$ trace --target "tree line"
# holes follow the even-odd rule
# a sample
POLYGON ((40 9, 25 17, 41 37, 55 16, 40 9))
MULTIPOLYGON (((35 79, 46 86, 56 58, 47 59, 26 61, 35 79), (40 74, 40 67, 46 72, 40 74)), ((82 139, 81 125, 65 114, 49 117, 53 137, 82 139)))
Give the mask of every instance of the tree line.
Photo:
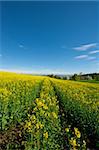
POLYGON ((77 74, 76 73, 74 74, 69 76, 65 75, 61 76, 63 75, 56 75, 52 74, 46 75, 52 78, 60 79, 67 80, 72 80, 76 81, 85 80, 92 80, 99 81, 99 73, 93 73, 85 74, 81 73, 77 74))

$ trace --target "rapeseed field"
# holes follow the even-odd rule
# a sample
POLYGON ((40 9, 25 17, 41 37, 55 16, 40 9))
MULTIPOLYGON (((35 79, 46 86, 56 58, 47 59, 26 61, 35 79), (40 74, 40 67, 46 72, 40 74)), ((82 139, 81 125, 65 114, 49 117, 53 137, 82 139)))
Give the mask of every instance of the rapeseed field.
POLYGON ((43 76, 37 76, 17 74, 15 73, 0 72, 0 150, 15 150, 13 149, 22 150, 85 150, 89 148, 92 149, 99 149, 99 85, 94 83, 84 83, 72 81, 65 81, 43 76))

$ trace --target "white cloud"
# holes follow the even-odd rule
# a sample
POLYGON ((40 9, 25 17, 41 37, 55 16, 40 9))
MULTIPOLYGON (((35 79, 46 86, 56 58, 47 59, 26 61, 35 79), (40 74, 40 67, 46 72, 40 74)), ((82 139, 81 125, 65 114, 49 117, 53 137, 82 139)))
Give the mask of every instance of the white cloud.
POLYGON ((99 50, 96 50, 89 52, 89 54, 94 54, 99 53, 99 50))
POLYGON ((28 48, 24 46, 26 45, 22 44, 19 44, 18 46, 20 49, 27 50, 28 48))
POLYGON ((95 48, 97 45, 97 43, 92 43, 90 44, 82 45, 79 47, 75 47, 72 49, 80 51, 85 51, 91 48, 95 48))
POLYGON ((95 57, 90 57, 90 56, 86 59, 89 60, 95 60, 97 58, 95 57))
POLYGON ((75 59, 84 59, 88 57, 88 55, 78 55, 80 56, 76 56, 75 59))

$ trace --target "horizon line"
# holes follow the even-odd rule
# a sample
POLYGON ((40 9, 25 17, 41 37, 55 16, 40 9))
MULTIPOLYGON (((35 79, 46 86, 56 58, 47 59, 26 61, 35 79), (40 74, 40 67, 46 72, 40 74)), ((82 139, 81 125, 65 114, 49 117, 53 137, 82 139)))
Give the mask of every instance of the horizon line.
POLYGON ((88 74, 95 73, 99 73, 99 72, 80 72, 82 71, 76 72, 78 71, 73 72, 69 73, 71 72, 62 72, 52 71, 46 72, 36 71, 32 71, 20 70, 6 69, 0 69, 0 72, 6 72, 13 73, 24 74, 28 74, 41 75, 47 75, 52 74, 63 75, 67 75, 78 74, 82 73, 83 74, 88 74))

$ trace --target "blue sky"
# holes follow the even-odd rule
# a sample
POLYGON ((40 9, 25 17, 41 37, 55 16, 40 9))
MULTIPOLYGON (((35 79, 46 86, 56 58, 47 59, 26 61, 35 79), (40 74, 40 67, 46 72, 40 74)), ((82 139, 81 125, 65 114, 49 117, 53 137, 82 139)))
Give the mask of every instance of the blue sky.
POLYGON ((0 50, 0 66, 1 70, 13 71, 22 72, 45 73, 65 73, 67 74, 83 72, 83 73, 92 72, 99 72, 99 31, 98 27, 99 23, 99 18, 98 14, 99 4, 98 2, 49 2, 20 2, 2 2, 1 5, 2 10, 1 11, 1 42, 2 44, 0 50))

